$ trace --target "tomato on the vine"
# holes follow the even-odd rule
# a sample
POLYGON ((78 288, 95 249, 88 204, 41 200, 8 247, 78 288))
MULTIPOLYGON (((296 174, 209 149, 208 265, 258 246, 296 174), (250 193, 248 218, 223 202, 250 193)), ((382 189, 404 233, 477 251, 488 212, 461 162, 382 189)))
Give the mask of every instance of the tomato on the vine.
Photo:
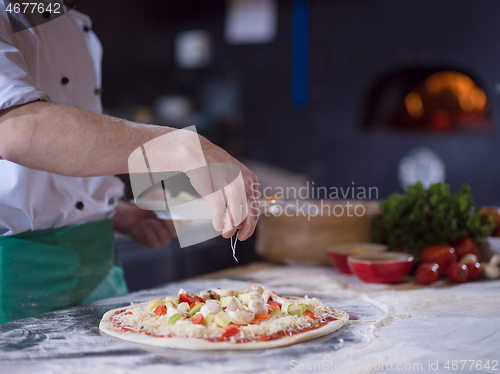
POLYGON ((469 271, 467 265, 460 263, 455 263, 451 265, 450 265, 447 271, 448 278, 453 282, 456 283, 461 283, 465 282, 468 278, 469 274, 469 271))
POLYGON ((434 245, 426 246, 424 250, 420 255, 420 257, 423 263, 435 263, 439 265, 439 276, 446 276, 447 272, 449 266, 457 261, 457 256, 454 248, 446 244, 442 244, 440 245, 434 245))
POLYGON ((469 271, 469 273, 467 281, 473 281, 479 278, 479 277, 481 273, 481 264, 478 262, 468 262, 470 263, 466 263, 466 265, 469 271))
POLYGON ((422 263, 417 269, 415 274, 416 282, 423 285, 429 285, 433 283, 438 279, 439 275, 439 265, 436 263, 422 263))
POLYGON ((478 261, 481 261, 481 258, 479 250, 475 242, 472 238, 468 237, 460 239, 459 240, 455 242, 454 247, 456 251, 458 259, 459 260, 464 256, 467 254, 474 254, 478 259, 478 261))

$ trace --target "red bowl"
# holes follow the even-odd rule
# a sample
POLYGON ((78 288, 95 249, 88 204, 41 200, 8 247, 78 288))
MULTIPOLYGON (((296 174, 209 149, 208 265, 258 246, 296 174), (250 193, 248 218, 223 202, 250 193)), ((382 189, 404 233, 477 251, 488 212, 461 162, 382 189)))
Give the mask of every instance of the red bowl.
POLYGON ((371 243, 346 243, 342 244, 332 245, 327 248, 327 253, 331 264, 342 273, 347 274, 351 274, 347 261, 347 258, 351 255, 363 253, 380 253, 388 250, 386 245, 371 243))
POLYGON ((408 254, 399 252, 387 252, 385 253, 369 253, 352 255, 348 257, 348 264, 351 271, 362 280, 365 282, 376 283, 398 283, 402 281, 412 268, 414 257, 408 254))

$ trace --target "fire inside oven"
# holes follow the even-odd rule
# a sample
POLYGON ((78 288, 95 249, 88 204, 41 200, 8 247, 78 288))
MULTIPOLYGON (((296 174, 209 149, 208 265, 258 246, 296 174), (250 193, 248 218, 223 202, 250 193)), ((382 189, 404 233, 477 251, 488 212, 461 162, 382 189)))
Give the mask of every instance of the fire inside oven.
POLYGON ((453 70, 436 70, 421 69, 394 73, 383 78, 375 85, 368 98, 366 116, 364 120, 364 125, 366 129, 391 130, 402 130, 439 132, 490 133, 493 129, 493 123, 490 112, 490 107, 487 96, 484 90, 475 80, 465 73, 453 70))

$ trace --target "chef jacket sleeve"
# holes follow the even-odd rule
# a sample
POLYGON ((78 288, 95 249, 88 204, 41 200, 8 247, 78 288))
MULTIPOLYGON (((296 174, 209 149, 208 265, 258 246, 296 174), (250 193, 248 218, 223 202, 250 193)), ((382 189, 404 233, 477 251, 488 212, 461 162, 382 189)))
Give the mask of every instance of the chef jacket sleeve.
POLYGON ((30 74, 26 65, 24 57, 20 50, 14 44, 10 36, 10 25, 4 14, 0 14, 0 110, 14 106, 24 104, 38 100, 49 101, 48 96, 43 92, 35 87, 30 74))

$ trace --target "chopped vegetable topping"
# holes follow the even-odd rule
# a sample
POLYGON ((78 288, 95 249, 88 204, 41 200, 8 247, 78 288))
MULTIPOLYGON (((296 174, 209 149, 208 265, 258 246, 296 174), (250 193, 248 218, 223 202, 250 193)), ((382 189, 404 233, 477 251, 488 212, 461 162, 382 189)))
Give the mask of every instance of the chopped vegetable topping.
POLYGON ((191 320, 193 324, 201 324, 203 320, 204 317, 203 316, 201 313, 197 313, 192 319, 193 320, 191 320))
POLYGON ((176 313, 168 319, 167 324, 168 325, 172 325, 176 323, 174 322, 178 322, 176 321, 182 318, 182 317, 180 313, 176 313))
POLYGON ((255 316, 255 319, 259 320, 259 319, 263 320, 266 319, 270 319, 270 317, 268 313, 261 313, 263 314, 259 314, 255 316))
POLYGON ((192 305, 190 310, 189 311, 191 315, 194 315, 201 310, 201 309, 204 304, 198 302, 190 304, 192 305))
POLYGON ((281 305, 275 301, 274 300, 271 300, 268 302, 268 306, 273 310, 277 310, 281 309, 281 305))
POLYGON ((319 319, 318 318, 314 313, 309 310, 306 310, 304 313, 304 315, 311 318, 317 320, 315 319, 319 319))
POLYGON ((236 325, 230 324, 224 328, 225 331, 222 336, 224 338, 228 338, 232 336, 236 335, 240 332, 240 328, 236 325))
POLYGON ((154 315, 155 314, 159 316, 165 315, 167 312, 167 307, 164 305, 158 305, 154 311, 154 315))

